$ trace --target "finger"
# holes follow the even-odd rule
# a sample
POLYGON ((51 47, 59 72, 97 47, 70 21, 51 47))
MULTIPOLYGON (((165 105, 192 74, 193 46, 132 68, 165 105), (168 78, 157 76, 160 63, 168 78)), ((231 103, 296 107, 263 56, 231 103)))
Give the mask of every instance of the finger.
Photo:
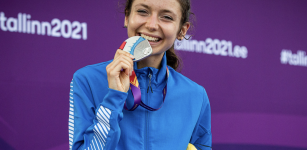
POLYGON ((125 55, 121 55, 123 56, 117 57, 116 61, 117 59, 121 60, 125 60, 130 64, 131 68, 130 67, 131 71, 135 68, 133 68, 134 64, 133 60, 129 57, 125 55))
POLYGON ((114 59, 119 56, 122 55, 124 55, 130 57, 132 59, 134 59, 134 56, 127 52, 120 49, 119 48, 116 52, 114 59))
POLYGON ((134 59, 135 57, 131 54, 127 52, 123 51, 118 51, 117 55, 116 56, 118 57, 123 55, 129 57, 130 59, 134 59))
POLYGON ((123 68, 127 75, 129 76, 133 69, 133 63, 130 62, 133 61, 125 56, 121 56, 123 57, 118 57, 117 59, 113 61, 113 63, 111 67, 113 67, 113 71, 114 70, 118 72, 122 71, 123 68), (125 67, 119 68, 117 66, 123 65, 124 63, 125 65, 125 67))
POLYGON ((111 69, 110 69, 109 73, 110 77, 114 78, 118 78, 119 77, 121 72, 122 72, 128 75, 128 70, 129 66, 123 62, 118 62, 118 63, 117 65, 113 65, 115 66, 111 69), (123 71, 120 70, 123 69, 123 71))
POLYGON ((109 64, 111 69, 114 64, 115 60, 116 60, 122 56, 125 56, 129 58, 130 56, 130 54, 126 52, 124 52, 121 50, 119 48, 115 54, 113 61, 109 64))
POLYGON ((130 74, 130 67, 131 67, 128 62, 124 61, 119 61, 117 65, 115 66, 113 71, 116 72, 116 75, 119 75, 121 71, 121 69, 125 70, 123 72, 127 75, 129 76, 130 74))
MULTIPOLYGON (((115 65, 119 64, 118 63, 117 61, 123 59, 125 59, 129 61, 132 67, 130 67, 132 68, 127 71, 131 73, 129 74, 132 74, 133 68, 133 63, 132 59, 134 59, 134 57, 129 53, 122 50, 118 49, 114 57, 114 59, 109 65, 109 69, 112 70, 114 69, 115 65), (125 57, 127 58, 124 58, 125 57)), ((123 71, 122 68, 121 71, 123 71)))
MULTIPOLYGON (((114 59, 117 59, 118 57, 125 56, 129 58, 130 60, 134 59, 134 56, 127 52, 123 51, 119 49, 118 50, 116 53, 116 55, 114 59)), ((131 61, 132 67, 133 65, 133 61, 131 61)))
POLYGON ((130 66, 129 71, 132 72, 133 68, 133 64, 134 66, 133 61, 133 60, 127 56, 123 55, 118 57, 114 60, 114 64, 117 64, 119 62, 117 61, 125 60, 125 62, 128 62, 130 66))

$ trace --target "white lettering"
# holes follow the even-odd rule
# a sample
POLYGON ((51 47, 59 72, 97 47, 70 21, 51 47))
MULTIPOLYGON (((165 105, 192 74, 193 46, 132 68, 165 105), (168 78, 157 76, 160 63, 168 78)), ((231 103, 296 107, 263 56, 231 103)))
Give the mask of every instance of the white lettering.
MULTIPOLYGON (((246 47, 245 46, 241 46, 235 45, 233 49, 232 46, 232 42, 230 41, 216 39, 212 40, 211 38, 208 38, 204 41, 190 40, 186 40, 180 41, 176 40, 174 44, 174 48, 177 50, 200 53, 208 54, 212 55, 211 54, 223 56, 227 56, 231 57, 242 58, 244 59, 248 57, 248 51, 246 47)), ((189 35, 185 35, 188 37, 189 37, 189 35)))
POLYGON ((8 30, 8 31, 12 32, 16 32, 17 30, 17 26, 18 28, 17 23, 17 19, 15 18, 10 17, 7 21, 6 26, 8 30))
POLYGON ((23 26, 23 33, 26 33, 27 31, 26 25, 26 21, 27 17, 26 19, 26 14, 23 14, 23 22, 22 20, 23 26))
POLYGON ((198 45, 198 41, 194 40, 193 39, 190 43, 190 47, 189 47, 191 52, 194 52, 196 49, 196 52, 199 46, 198 45))
POLYGON ((78 33, 81 31, 81 26, 80 22, 76 21, 75 20, 72 24, 73 31, 72 32, 72 36, 70 36, 74 39, 80 39, 81 37, 82 36, 78 33))
POLYGON ((64 38, 70 38, 72 31, 72 27, 70 21, 66 20, 63 20, 61 26, 61 33, 64 38), (67 26, 67 31, 66 29, 67 26))
POLYGON ((206 43, 203 41, 199 41, 198 49, 199 50, 195 51, 200 53, 203 52, 204 54, 206 47, 206 43))
POLYGON ((22 13, 18 13, 18 32, 22 32, 22 13))
POLYGON ((51 26, 49 22, 42 22, 41 26, 42 30, 42 35, 45 35, 46 33, 47 30, 47 35, 50 36, 51 34, 51 26))
POLYGON ((220 48, 220 52, 222 56, 227 56, 227 52, 226 51, 228 47, 227 46, 227 41, 223 40, 222 39, 220 46, 219 50, 220 48))
POLYGON ((7 31, 7 29, 5 25, 5 22, 7 18, 6 18, 4 13, 2 12, 0 12, 0 27, 3 31, 7 31))
POLYGON ((234 48, 234 56, 238 58, 240 57, 240 50, 241 50, 240 46, 236 45, 234 48))
POLYGON ((29 14, 22 13, 18 13, 16 18, 12 17, 8 18, 8 20, 4 13, 5 12, 0 12, 0 27, 2 31, 16 32, 23 33, 42 35, 44 35, 56 37, 60 37, 76 39, 80 39, 87 40, 87 25, 85 22, 81 23, 77 21, 75 21, 71 24, 70 20, 66 20, 60 21, 59 19, 55 18, 50 22, 34 20, 31 20, 31 15, 29 14))
POLYGON ((34 20, 30 23, 32 23, 31 33, 34 34, 35 34, 35 26, 37 30, 36 31, 36 32, 39 36, 41 33, 41 27, 40 22, 36 21, 38 20, 34 20))
POLYGON ((289 65, 298 66, 303 66, 307 67, 307 59, 306 52, 301 50, 297 51, 297 54, 293 54, 291 50, 285 50, 285 49, 281 51, 280 58, 281 64, 286 64, 288 63, 289 65))
POLYGON ((248 51, 246 47, 244 46, 242 46, 241 49, 241 57, 245 59, 245 57, 246 59, 248 55, 248 51))
POLYGON ((82 30, 83 40, 86 40, 87 38, 87 24, 86 23, 82 23, 81 26, 82 26, 82 30))
POLYGON ((59 31, 61 27, 61 23, 59 19, 56 18, 52 20, 51 24, 52 26, 55 25, 52 30, 51 35, 55 37, 60 37, 61 35, 61 33, 59 31))
POLYGON ((206 52, 208 54, 212 54, 212 50, 214 45, 213 40, 211 38, 207 38, 206 40, 206 44, 207 42, 208 44, 206 47, 205 53, 206 52))
POLYGON ((213 44, 215 45, 211 46, 214 48, 212 50, 215 55, 219 55, 220 53, 220 49, 221 45, 219 40, 218 39, 214 39, 213 44))
POLYGON ((229 56, 233 56, 232 46, 232 42, 230 41, 227 42, 228 48, 228 54, 229 56))
MULTIPOLYGON (((31 32, 31 21, 29 20, 27 20, 27 33, 30 34, 31 32)), ((31 15, 27 15, 27 19, 31 19, 31 15)))

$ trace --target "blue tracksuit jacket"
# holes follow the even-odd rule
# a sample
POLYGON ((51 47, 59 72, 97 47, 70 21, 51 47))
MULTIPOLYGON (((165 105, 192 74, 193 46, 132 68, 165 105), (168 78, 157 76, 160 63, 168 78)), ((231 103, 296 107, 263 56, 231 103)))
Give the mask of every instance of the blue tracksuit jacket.
POLYGON ((203 87, 197 84, 173 69, 169 66, 169 78, 166 77, 166 57, 164 54, 161 64, 161 69, 147 67, 140 69, 136 69, 138 64, 134 63, 135 71, 140 84, 142 96, 142 101, 146 104, 154 108, 158 108, 162 103, 163 96, 162 92, 167 80, 167 94, 163 106, 157 111, 149 111, 140 106, 134 111, 128 111, 123 108, 125 100, 129 109, 133 103, 133 97, 130 91, 126 93, 110 89, 108 87, 106 67, 111 61, 101 63, 84 67, 78 70, 74 75, 70 87, 69 136, 70 149, 103 150, 186 150, 188 143, 192 143, 196 148, 204 150, 211 149, 212 142, 211 127, 211 114, 209 101, 206 92, 203 87))

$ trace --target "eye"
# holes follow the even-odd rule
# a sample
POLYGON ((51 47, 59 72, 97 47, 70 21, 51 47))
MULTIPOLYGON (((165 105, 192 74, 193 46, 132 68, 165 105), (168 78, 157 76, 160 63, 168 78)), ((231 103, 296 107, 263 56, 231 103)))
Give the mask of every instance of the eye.
POLYGON ((166 19, 169 20, 173 20, 173 18, 169 16, 166 15, 162 17, 166 19))
POLYGON ((147 11, 145 10, 137 10, 138 13, 143 14, 147 14, 147 11))

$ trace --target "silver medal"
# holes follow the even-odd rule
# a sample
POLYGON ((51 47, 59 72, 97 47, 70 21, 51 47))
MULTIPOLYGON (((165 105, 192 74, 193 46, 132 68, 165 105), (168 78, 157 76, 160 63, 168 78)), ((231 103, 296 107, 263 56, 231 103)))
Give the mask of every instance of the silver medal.
POLYGON ((149 56, 152 52, 152 48, 147 40, 140 36, 135 36, 130 38, 125 41, 126 43, 125 47, 122 49, 127 52, 128 52, 134 56, 136 58, 132 61, 138 61, 143 59, 149 56), (139 42, 140 41, 142 42, 139 42))

